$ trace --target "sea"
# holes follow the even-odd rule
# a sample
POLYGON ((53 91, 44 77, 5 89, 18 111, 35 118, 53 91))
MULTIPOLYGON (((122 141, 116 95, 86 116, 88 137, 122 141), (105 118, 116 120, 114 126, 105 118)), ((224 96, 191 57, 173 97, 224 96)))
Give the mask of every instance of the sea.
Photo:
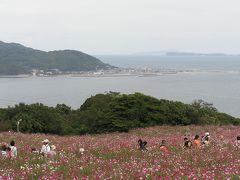
POLYGON ((102 61, 118 67, 133 68, 171 69, 177 70, 182 72, 175 74, 168 74, 163 76, 143 77, 132 76, 124 77, 75 77, 67 76, 45 77, 28 77, 24 78, 8 77, 4 77, 0 78, 0 107, 4 107, 13 106, 21 102, 29 104, 39 102, 51 106, 64 103, 70 106, 74 109, 79 108, 86 100, 86 99, 99 93, 105 93, 111 91, 119 92, 128 94, 138 92, 161 99, 165 99, 187 103, 191 103, 195 100, 200 99, 213 104, 219 111, 224 112, 236 117, 240 117, 240 56, 151 56, 123 56, 115 55, 113 56, 97 56, 102 61))

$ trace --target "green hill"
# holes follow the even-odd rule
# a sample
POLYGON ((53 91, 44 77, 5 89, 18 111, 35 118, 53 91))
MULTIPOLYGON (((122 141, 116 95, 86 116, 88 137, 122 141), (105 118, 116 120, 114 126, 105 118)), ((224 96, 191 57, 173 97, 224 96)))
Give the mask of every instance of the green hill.
POLYGON ((27 74, 31 73, 31 69, 35 69, 47 71, 51 69, 58 69, 63 72, 70 71, 90 71, 98 69, 109 69, 114 67, 104 63, 98 59, 94 57, 84 53, 77 51, 72 50, 54 51, 47 52, 33 49, 24 46, 19 44, 13 43, 5 43, 0 41, 0 75, 10 75, 27 74))
POLYGON ((217 111, 212 105, 200 100, 195 102, 192 104, 185 104, 180 102, 158 99, 138 93, 128 95, 111 92, 107 94, 98 94, 89 98, 79 109, 73 110, 69 107, 63 104, 60 104, 55 107, 49 107, 42 104, 34 104, 30 105, 20 104, 15 106, 2 109, 0 107, 0 132, 3 131, 16 130, 17 120, 22 119, 21 126, 21 132, 38 133, 67 134, 91 134, 113 132, 117 131, 126 132, 133 128, 146 127, 160 125, 211 125, 240 125, 240 119, 217 111))

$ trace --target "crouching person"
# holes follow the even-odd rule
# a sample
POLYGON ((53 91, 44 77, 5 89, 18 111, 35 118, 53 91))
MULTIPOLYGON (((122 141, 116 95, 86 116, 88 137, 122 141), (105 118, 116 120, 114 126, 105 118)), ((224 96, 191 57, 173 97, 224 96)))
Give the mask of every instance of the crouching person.
POLYGON ((166 146, 166 140, 162 140, 160 147, 160 152, 161 150, 162 154, 167 155, 171 152, 169 150, 166 146))
POLYGON ((49 145, 49 141, 50 140, 46 139, 42 141, 42 145, 43 143, 41 150, 40 149, 40 154, 41 154, 45 157, 51 150, 51 149, 49 145))
POLYGON ((47 157, 52 158, 50 159, 54 159, 56 157, 56 153, 55 149, 56 151, 56 146, 55 145, 51 145, 50 147, 50 151, 47 153, 47 157))

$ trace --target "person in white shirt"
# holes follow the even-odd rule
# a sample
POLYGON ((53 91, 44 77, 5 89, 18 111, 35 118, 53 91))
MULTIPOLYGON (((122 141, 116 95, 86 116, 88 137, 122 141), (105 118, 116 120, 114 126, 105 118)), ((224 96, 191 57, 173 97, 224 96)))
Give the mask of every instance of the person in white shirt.
POLYGON ((208 132, 206 132, 204 137, 202 139, 202 145, 209 146, 210 142, 210 133, 208 132))
POLYGON ((49 153, 51 149, 49 145, 49 141, 50 140, 46 139, 41 142, 43 143, 40 153, 45 156, 48 154, 46 153, 49 153))
POLYGON ((12 158, 16 158, 17 156, 17 149, 15 145, 15 141, 11 141, 10 143, 11 153, 12 158))

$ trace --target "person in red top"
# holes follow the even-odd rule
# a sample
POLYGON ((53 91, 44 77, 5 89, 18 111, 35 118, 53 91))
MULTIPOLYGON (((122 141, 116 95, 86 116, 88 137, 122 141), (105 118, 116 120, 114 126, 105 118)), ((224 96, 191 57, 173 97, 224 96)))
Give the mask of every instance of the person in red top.
POLYGON ((200 141, 199 135, 196 135, 193 141, 193 145, 198 148, 200 148, 201 144, 201 139, 200 141))
POLYGON ((160 146, 160 151, 165 154, 168 154, 170 152, 168 148, 166 146, 166 140, 162 140, 162 142, 160 146))

